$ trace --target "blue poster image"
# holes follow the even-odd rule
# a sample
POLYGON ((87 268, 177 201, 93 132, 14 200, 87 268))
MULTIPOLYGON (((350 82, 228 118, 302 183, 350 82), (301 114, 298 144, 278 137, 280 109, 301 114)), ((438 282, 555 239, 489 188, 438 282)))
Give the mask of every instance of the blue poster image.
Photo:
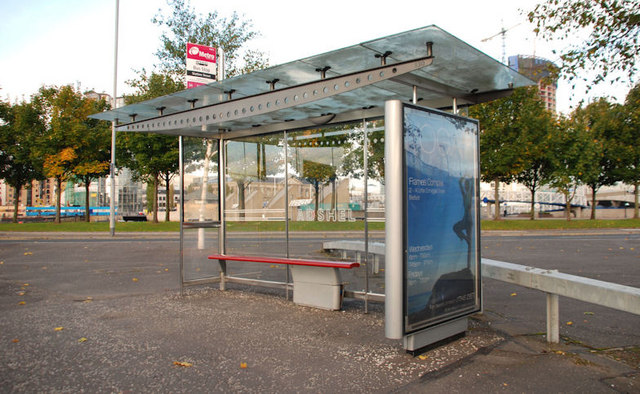
POLYGON ((479 291, 477 278, 479 261, 478 244, 478 125, 475 121, 441 112, 409 106, 404 106, 404 125, 406 230, 405 275, 405 331, 409 332, 471 312, 479 311, 479 291))

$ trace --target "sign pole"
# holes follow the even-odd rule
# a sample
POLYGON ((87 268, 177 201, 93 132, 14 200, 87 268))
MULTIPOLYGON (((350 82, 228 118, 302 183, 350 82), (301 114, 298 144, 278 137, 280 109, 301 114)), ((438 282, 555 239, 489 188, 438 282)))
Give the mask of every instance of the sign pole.
MULTIPOLYGON (((116 190, 115 185, 115 172, 116 130, 117 118, 112 121, 111 150, 110 177, 111 182, 110 187, 110 192, 111 196, 110 201, 110 235, 115 237, 115 194, 116 190)), ((117 68, 118 46, 118 32, 119 10, 119 0, 116 0, 115 19, 114 59, 114 67, 113 90, 113 109, 116 109, 117 99, 117 68)))

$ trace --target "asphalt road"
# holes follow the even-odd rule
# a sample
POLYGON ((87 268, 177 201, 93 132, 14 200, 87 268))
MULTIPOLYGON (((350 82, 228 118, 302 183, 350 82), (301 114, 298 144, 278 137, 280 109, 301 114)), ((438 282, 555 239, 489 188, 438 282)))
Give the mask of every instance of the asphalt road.
MULTIPOLYGON (((0 277, 15 282, 26 282, 61 296, 81 300, 87 297, 107 296, 111 297, 174 292, 180 290, 179 263, 179 243, 176 235, 136 235, 120 234, 114 239, 102 236, 71 235, 62 237, 52 236, 48 239, 16 239, 0 238, 0 259, 6 263, 1 266, 0 277)), ((640 233, 587 232, 579 235, 552 234, 507 236, 503 235, 484 235, 481 246, 483 257, 546 269, 556 269, 561 272, 640 288, 640 233)), ((607 348, 640 345, 640 316, 560 297, 561 336, 598 348, 607 348)), ((543 333, 546 327, 546 298, 541 292, 493 280, 487 279, 483 282, 484 311, 522 333, 543 333)), ((232 234, 229 239, 229 249, 238 253, 259 248, 259 252, 268 255, 282 254, 282 240, 270 238, 260 239, 253 235, 232 234)), ((293 255, 315 258, 326 258, 322 251, 322 242, 345 237, 319 236, 312 234, 301 234, 290 243, 293 255)), ((267 266, 263 264, 230 265, 229 270, 235 275, 268 280, 286 280, 286 273, 283 267, 267 266)), ((187 265, 187 276, 199 277, 207 268, 211 275, 217 275, 218 267, 205 259, 207 254, 216 244, 212 242, 206 250, 184 258, 197 263, 187 265), (198 269, 197 273, 188 268, 198 269)), ((364 274, 361 270, 342 274, 352 289, 361 290, 365 288, 364 274)), ((368 273, 371 291, 383 292, 384 264, 383 259, 378 274, 368 273)))
MULTIPOLYGON (((342 314, 294 306, 277 290, 238 289, 222 293, 206 287, 188 288, 184 297, 179 296, 179 244, 176 234, 119 234, 115 237, 82 234, 38 235, 3 233, 0 242, 0 392, 65 391, 114 392, 226 392, 250 391, 273 392, 321 391, 379 392, 400 391, 473 391, 574 392, 638 391, 636 382, 640 365, 640 316, 561 298, 560 308, 562 344, 548 348, 541 334, 545 328, 545 296, 539 292, 485 279, 484 284, 484 316, 473 320, 466 338, 430 351, 426 359, 411 358, 402 352, 398 342, 384 339, 382 304, 372 304, 370 315, 363 314, 361 301, 348 301, 342 314), (623 368, 613 360, 610 356, 628 361, 623 368), (175 361, 193 364, 190 368, 173 365, 175 361)), ((561 271, 640 288, 640 235, 636 232, 587 232, 576 236, 557 233, 482 236, 483 257, 561 271)), ((332 238, 302 233, 292 243, 294 253, 322 257, 321 243, 332 238)), ((229 247, 241 249, 258 245, 265 254, 282 252, 280 242, 258 242, 254 234, 231 235, 229 247)), ((284 270, 264 265, 236 269, 247 277, 283 278, 284 270)), ((184 251, 188 259, 203 261, 193 249, 184 251)), ((362 274, 349 280, 353 286, 361 286, 362 274)), ((200 275, 195 264, 191 275, 200 275)), ((372 273, 372 284, 380 279, 372 273)))

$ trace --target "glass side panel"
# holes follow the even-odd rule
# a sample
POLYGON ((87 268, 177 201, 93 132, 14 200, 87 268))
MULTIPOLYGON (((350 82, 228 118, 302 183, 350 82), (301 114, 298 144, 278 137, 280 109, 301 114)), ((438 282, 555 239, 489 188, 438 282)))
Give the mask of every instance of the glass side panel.
MULTIPOLYGON (((362 121, 331 127, 312 129, 288 133, 289 185, 289 251, 291 257, 308 259, 362 261, 362 254, 347 253, 337 250, 332 254, 329 249, 329 242, 346 240, 364 243, 364 227, 363 136, 362 121)), ((342 279, 350 290, 364 290, 366 286, 366 266, 351 270, 341 270, 342 279)))
POLYGON ((218 166, 218 141, 198 138, 184 138, 184 166, 185 170, 184 183, 184 213, 182 255, 184 281, 190 281, 218 277, 220 272, 217 262, 207 259, 207 255, 219 253, 219 237, 218 166))
POLYGON ((185 282, 219 277, 220 269, 218 262, 214 260, 209 260, 208 256, 212 254, 218 254, 218 237, 219 235, 218 228, 184 228, 183 233, 183 275, 185 282))
MULTIPOLYGON (((283 141, 283 132, 269 135, 232 140, 225 142, 226 197, 225 201, 226 241, 226 254, 233 255, 276 257, 286 257, 285 208, 285 165, 283 141)), ((286 281, 286 267, 256 263, 247 263, 235 262, 228 265, 228 275, 258 279, 286 281)))
POLYGON ((367 222, 369 249, 369 288, 371 292, 384 294, 385 264, 384 248, 385 238, 384 226, 385 222, 385 200, 384 177, 384 141, 385 137, 384 120, 367 121, 366 127, 367 133, 367 150, 368 154, 367 161, 368 166, 367 199, 367 222))

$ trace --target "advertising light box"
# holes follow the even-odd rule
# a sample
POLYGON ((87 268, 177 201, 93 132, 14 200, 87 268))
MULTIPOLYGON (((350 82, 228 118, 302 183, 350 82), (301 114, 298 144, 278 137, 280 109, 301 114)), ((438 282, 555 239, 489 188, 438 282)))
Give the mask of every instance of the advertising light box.
POLYGON ((453 319, 480 311, 481 305, 479 271, 480 261, 479 238, 479 180, 478 125, 477 121, 443 112, 405 104, 403 108, 404 216, 404 263, 403 304, 404 313, 403 332, 407 334, 453 319))

